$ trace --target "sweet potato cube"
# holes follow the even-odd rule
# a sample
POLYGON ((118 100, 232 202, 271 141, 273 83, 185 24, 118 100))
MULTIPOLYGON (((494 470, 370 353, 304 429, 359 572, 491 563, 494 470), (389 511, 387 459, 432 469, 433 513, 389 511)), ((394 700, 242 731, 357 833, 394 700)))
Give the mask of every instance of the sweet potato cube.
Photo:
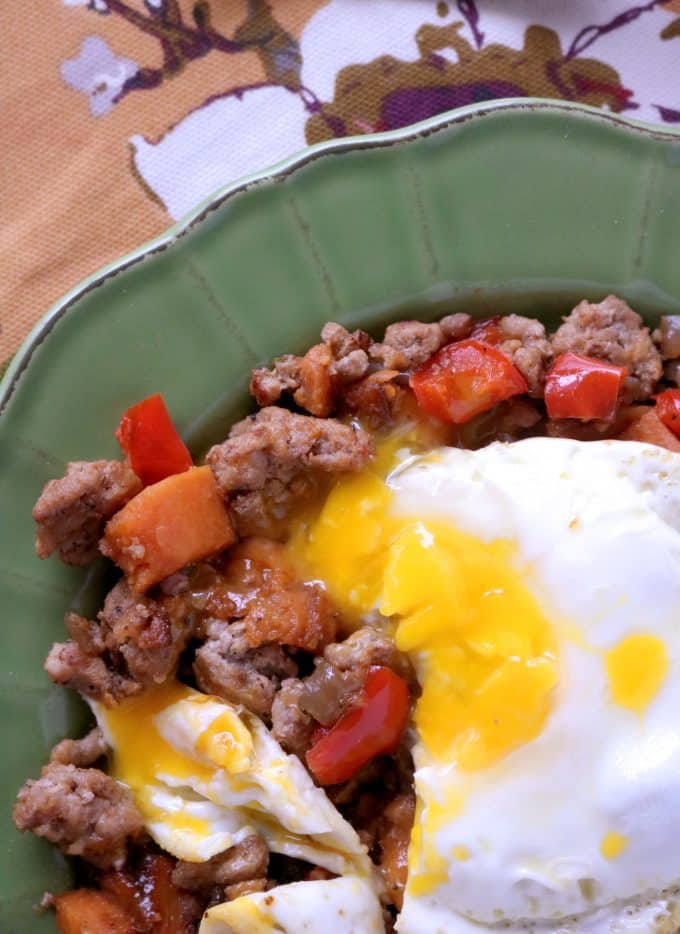
POLYGON ((658 416, 655 409, 639 406, 632 413, 632 419, 626 428, 619 436, 620 440, 638 441, 663 447, 674 452, 680 452, 680 440, 664 424, 658 416))
POLYGON ((181 892, 172 882, 173 861, 163 856, 149 855, 144 861, 142 872, 144 883, 144 891, 147 895, 154 915, 158 920, 153 934, 183 934, 192 929, 190 922, 193 913, 200 912, 190 894, 181 892))
POLYGON ((136 930, 161 934, 184 934, 195 929, 195 921, 201 914, 202 903, 190 892, 180 890, 172 881, 174 861, 167 857, 155 854, 147 854, 142 860, 134 876, 125 870, 106 873, 100 877, 100 884, 105 892, 134 920, 136 930))
POLYGON ((107 895, 97 890, 83 888, 67 892, 55 899, 57 929, 62 934, 135 934, 135 927, 130 916, 107 895))
POLYGON ((236 538, 226 507, 217 489, 210 466, 191 468, 185 472, 170 476, 146 488, 132 499, 107 523, 100 550, 122 568, 133 590, 140 593, 181 568, 218 552, 232 544, 236 538))

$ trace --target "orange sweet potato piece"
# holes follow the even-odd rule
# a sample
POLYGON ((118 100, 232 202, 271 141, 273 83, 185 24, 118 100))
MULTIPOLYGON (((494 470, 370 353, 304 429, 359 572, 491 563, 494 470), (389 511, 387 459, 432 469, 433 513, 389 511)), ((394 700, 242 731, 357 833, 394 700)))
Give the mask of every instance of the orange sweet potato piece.
POLYGON ((663 447, 674 452, 680 452, 680 440, 663 423, 659 418, 655 409, 642 406, 632 408, 630 414, 631 420, 623 432, 618 436, 620 440, 625 440, 643 442, 663 447))
POLYGON ((144 911, 149 906, 149 894, 141 893, 135 879, 131 873, 125 870, 111 870, 101 875, 99 879, 100 889, 111 898, 129 915, 137 929, 144 931, 149 927, 148 911, 144 911))
POLYGON ((155 854, 146 854, 134 874, 125 870, 105 873, 99 878, 102 889, 119 904, 134 922, 136 930, 161 934, 187 934, 195 929, 195 923, 201 914, 201 904, 193 894, 179 889, 172 881, 174 861, 167 857, 155 854))
POLYGON ((226 507, 217 489, 210 466, 191 468, 187 471, 169 477, 145 488, 116 513, 106 526, 99 549, 122 568, 133 590, 140 593, 186 565, 215 554, 233 543, 236 538, 226 507))
POLYGON ((401 910, 403 902, 403 894, 407 878, 407 854, 415 813, 415 798, 411 795, 399 795, 384 809, 379 836, 380 850, 381 851, 379 868, 385 884, 386 894, 391 903, 401 910))
POLYGON ((296 403, 317 417, 327 417, 331 412, 333 401, 333 385, 330 373, 330 367, 334 360, 329 347, 323 343, 314 346, 308 350, 302 360, 300 368, 300 386, 294 395, 296 403))
POLYGON ((145 858, 140 879, 143 891, 148 897, 156 922, 153 928, 154 934, 186 934, 190 930, 194 930, 192 922, 200 912, 198 904, 192 895, 180 891, 172 882, 173 861, 164 856, 150 855, 145 858))
POLYGON ((83 888, 67 892, 55 899, 57 929, 62 934, 135 934, 136 929, 130 916, 106 894, 95 890, 83 888))

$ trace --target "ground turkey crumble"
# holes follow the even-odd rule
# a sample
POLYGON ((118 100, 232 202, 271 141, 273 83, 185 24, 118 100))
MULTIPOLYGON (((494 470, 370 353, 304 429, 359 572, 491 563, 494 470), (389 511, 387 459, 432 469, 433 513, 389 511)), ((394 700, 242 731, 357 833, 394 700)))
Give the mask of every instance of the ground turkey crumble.
POLYGON ((98 556, 98 544, 105 522, 143 488, 141 482, 125 463, 101 460, 93 462, 80 461, 69 463, 65 477, 48 482, 33 509, 33 517, 38 527, 36 550, 40 558, 48 557, 57 549, 61 559, 65 564, 87 565, 98 556))
POLYGON ((335 420, 295 414, 272 405, 233 426, 226 441, 211 448, 206 459, 213 470, 219 489, 228 501, 235 527, 241 537, 256 535, 274 535, 282 530, 291 506, 312 497, 318 488, 320 476, 360 470, 374 454, 374 445, 370 435, 359 427, 343 424, 335 420))
POLYGON ((641 317, 624 301, 611 294, 600 303, 591 303, 584 300, 576 306, 553 336, 552 343, 553 353, 558 354, 569 352, 584 356, 594 357, 627 368, 628 374, 624 401, 630 402, 648 399, 663 373, 661 355, 641 317))
POLYGON ((139 836, 143 829, 143 821, 133 801, 131 791, 97 768, 79 768, 73 765, 51 762, 43 768, 40 779, 27 781, 19 792, 13 813, 15 824, 22 831, 30 830, 49 841, 67 855, 81 857, 99 868, 122 867, 125 863, 128 841, 139 836))

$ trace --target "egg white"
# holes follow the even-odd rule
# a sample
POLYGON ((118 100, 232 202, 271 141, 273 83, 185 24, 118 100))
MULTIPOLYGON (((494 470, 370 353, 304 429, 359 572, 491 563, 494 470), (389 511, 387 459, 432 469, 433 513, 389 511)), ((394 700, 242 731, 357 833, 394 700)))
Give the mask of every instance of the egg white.
POLYGON ((209 909, 204 915, 198 934, 269 934, 274 931, 283 934, 299 934, 317 932, 325 934, 382 934, 384 927, 380 903, 371 886, 363 879, 349 876, 326 881, 306 881, 277 887, 268 892, 247 895, 209 909))
MULTIPOLYGON (((177 753, 178 772, 155 770, 141 788, 124 770, 117 778, 130 784, 150 835, 162 848, 178 858, 191 861, 205 861, 255 832, 263 836, 271 851, 303 859, 337 874, 357 874, 369 878, 372 873, 370 860, 354 829, 344 820, 322 789, 317 787, 297 757, 286 754, 258 717, 219 699, 179 685, 174 689, 180 698, 157 712, 142 728, 146 732, 132 755, 152 758, 158 735, 177 753), (211 726, 226 715, 233 719, 235 742, 240 740, 244 748, 231 750, 238 759, 231 768, 224 768, 220 756, 211 759, 210 748, 201 747, 200 738, 209 735, 211 726)), ((114 754, 114 775, 117 747, 113 713, 97 703, 92 706, 114 754)))
POLYGON ((410 873, 398 929, 401 934, 511 930, 566 932, 654 931, 671 917, 673 906, 664 893, 680 883, 680 498, 680 455, 639 443, 531 439, 510 445, 494 444, 478 451, 440 450, 437 455, 412 459, 390 475, 394 511, 404 516, 437 517, 488 543, 502 537, 516 544, 525 580, 555 627, 559 645, 560 675, 550 714, 539 736, 486 768, 463 773, 454 762, 441 763, 421 742, 416 745, 416 789, 420 803, 419 820, 430 836, 410 858, 410 873), (668 672, 646 710, 640 715, 613 702, 602 655, 628 635, 649 632, 663 641, 668 655, 668 672), (429 846, 448 863, 448 878, 429 892, 414 894, 412 881, 429 846), (443 807, 452 794, 464 807, 433 829, 427 822, 428 807, 443 807), (612 831, 624 835, 626 847, 612 859, 602 855, 603 838, 612 831))

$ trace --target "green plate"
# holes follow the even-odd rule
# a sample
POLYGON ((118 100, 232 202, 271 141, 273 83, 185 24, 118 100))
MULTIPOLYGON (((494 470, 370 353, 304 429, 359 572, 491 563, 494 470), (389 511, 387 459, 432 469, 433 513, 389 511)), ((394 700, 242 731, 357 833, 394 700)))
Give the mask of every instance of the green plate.
POLYGON ((61 889, 69 884, 68 866, 47 846, 12 829, 9 809, 23 779, 37 774, 54 741, 83 727, 83 709, 67 692, 49 685, 41 665, 53 640, 63 637, 62 613, 73 607, 92 613, 102 592, 101 569, 87 573, 34 557, 31 508, 45 481, 61 473, 67 460, 118 456, 113 430, 124 407, 153 391, 162 391, 176 420, 196 454, 225 435, 231 420, 245 408, 247 375, 252 363, 311 344, 328 318, 376 329, 391 318, 465 310, 481 315, 518 310, 553 321, 583 295, 596 299, 614 290, 645 314, 680 313, 680 136, 581 107, 524 100, 467 108, 394 133, 321 144, 266 173, 226 188, 163 236, 85 281, 48 312, 15 359, 0 387, 0 605, 2 609, 0 691, 3 773, 0 809, 0 930, 7 933, 51 930, 54 921, 33 911, 44 889, 61 889))

